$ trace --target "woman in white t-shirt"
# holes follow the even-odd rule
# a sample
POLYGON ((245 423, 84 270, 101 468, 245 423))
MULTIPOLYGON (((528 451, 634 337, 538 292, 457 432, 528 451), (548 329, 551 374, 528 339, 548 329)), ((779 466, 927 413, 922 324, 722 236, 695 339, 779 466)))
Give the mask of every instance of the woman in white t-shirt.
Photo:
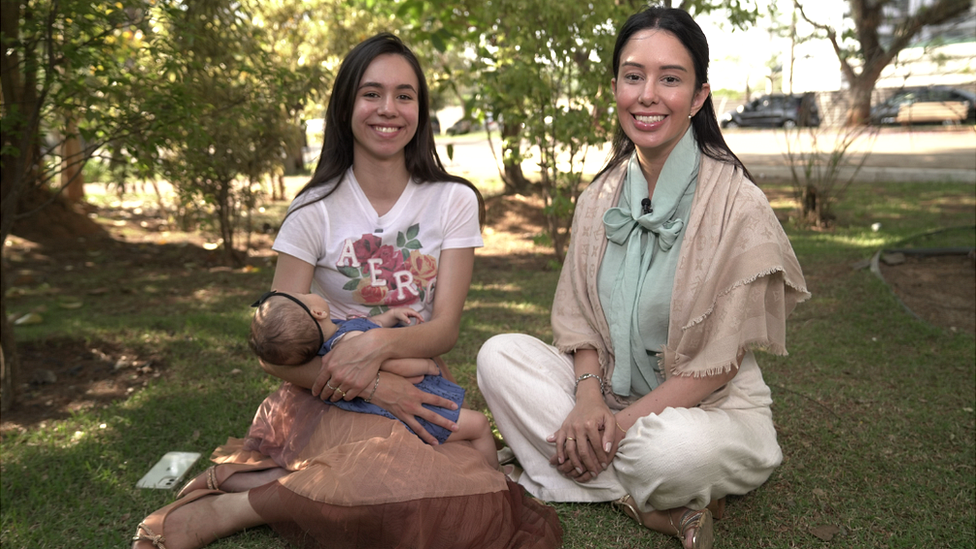
POLYGON ((416 57, 393 35, 381 33, 352 49, 339 70, 327 111, 324 146, 315 174, 290 207, 273 248, 279 253, 272 289, 284 292, 320 294, 330 302, 335 318, 365 317, 393 307, 411 306, 426 319, 422 324, 394 329, 376 328, 353 338, 321 358, 300 366, 261 366, 286 382, 261 404, 245 439, 231 439, 212 454, 215 465, 187 485, 172 504, 151 514, 138 526, 134 547, 196 548, 247 528, 267 523, 289 540, 304 547, 542 547, 559 547, 562 533, 554 510, 534 500, 490 466, 469 443, 440 445, 417 421, 417 417, 452 430, 454 424, 428 407, 457 407, 450 400, 421 391, 405 378, 379 369, 386 359, 434 357, 447 378, 451 378, 439 356, 454 346, 474 263, 474 248, 481 246, 480 223, 485 208, 478 192, 468 181, 445 172, 436 153, 430 122, 427 86, 416 57), (377 415, 349 412, 321 402, 366 397, 402 421, 377 415))

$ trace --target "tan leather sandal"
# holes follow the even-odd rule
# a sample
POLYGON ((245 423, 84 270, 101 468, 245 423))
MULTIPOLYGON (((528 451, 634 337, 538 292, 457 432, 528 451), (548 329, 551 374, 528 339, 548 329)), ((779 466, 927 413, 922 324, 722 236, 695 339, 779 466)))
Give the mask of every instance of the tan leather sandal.
MULTIPOLYGON (((171 512, 198 499, 205 497, 225 493, 218 490, 196 490, 191 494, 168 505, 147 516, 137 527, 136 533, 132 539, 133 543, 132 549, 136 549, 140 541, 147 541, 154 547, 158 549, 167 549, 165 545, 164 524, 166 519, 171 512)), ((148 547, 143 543, 141 547, 148 547)))
POLYGON ((202 473, 187 483, 180 491, 177 495, 178 500, 197 490, 223 491, 220 487, 229 477, 236 473, 249 470, 253 470, 253 465, 234 463, 224 463, 211 466, 202 473))
MULTIPOLYGON (((687 532, 691 529, 696 529, 692 537, 692 549, 712 549, 714 542, 713 518, 711 511, 707 507, 700 510, 689 510, 684 513, 676 527, 669 512, 668 518, 683 546, 687 532)), ((613 506, 644 527, 651 528, 644 521, 643 514, 638 508, 635 501, 629 494, 611 503, 613 506)), ((721 508, 724 513, 724 498, 721 502, 721 508)))
MULTIPOLYGON (((684 543, 688 529, 695 529, 692 538, 692 549, 712 549, 714 542, 714 535, 712 515, 707 507, 700 510, 688 510, 682 515, 677 528, 672 521, 671 525, 676 529, 677 537, 684 543)), ((669 513, 669 522, 671 519, 671 514, 669 513)))

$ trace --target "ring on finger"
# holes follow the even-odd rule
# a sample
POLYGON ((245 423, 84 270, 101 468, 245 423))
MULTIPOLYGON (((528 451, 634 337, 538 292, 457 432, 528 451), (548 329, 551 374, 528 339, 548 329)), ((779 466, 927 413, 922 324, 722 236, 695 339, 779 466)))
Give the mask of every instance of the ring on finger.
POLYGON ((336 387, 332 387, 329 382, 331 379, 326 383, 326 387, 333 391, 337 391, 339 389, 336 387))
POLYGON ((346 392, 338 388, 337 388, 333 391, 340 394, 340 397, 344 398, 346 392))
POLYGON ((571 437, 567 437, 566 439, 567 441, 571 441, 575 442, 576 440, 575 438, 571 437))

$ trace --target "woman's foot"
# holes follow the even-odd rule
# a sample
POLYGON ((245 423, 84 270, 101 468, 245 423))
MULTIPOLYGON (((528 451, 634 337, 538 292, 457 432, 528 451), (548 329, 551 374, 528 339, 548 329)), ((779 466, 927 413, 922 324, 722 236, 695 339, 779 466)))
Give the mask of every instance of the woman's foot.
POLYGON ((613 502, 613 506, 617 508, 646 528, 680 538, 684 549, 709 549, 713 546, 714 538, 712 522, 712 515, 708 508, 698 511, 689 509, 685 507, 662 511, 655 510, 648 512, 641 512, 632 497, 628 495, 613 502))
POLYGON ((193 525, 194 517, 200 516, 201 507, 207 502, 198 500, 209 498, 223 493, 216 490, 195 490, 184 497, 152 513, 139 523, 133 538, 132 549, 193 549, 204 546, 218 538, 201 539, 199 533, 190 533, 195 529, 193 525))
POLYGON ((197 490, 149 515, 138 526, 133 541, 132 549, 196 549, 207 545, 218 539, 264 523, 263 519, 250 506, 247 493, 231 494, 207 490, 197 490))

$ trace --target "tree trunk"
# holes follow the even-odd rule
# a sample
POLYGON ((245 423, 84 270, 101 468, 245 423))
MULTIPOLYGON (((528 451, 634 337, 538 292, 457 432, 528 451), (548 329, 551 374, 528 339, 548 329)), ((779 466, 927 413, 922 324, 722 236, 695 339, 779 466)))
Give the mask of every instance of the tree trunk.
POLYGON ((81 139, 78 133, 77 123, 74 119, 69 117, 66 121, 66 129, 61 146, 62 156, 61 187, 65 189, 65 197, 71 203, 78 203, 84 200, 84 184, 82 154, 81 139))
MULTIPOLYGON (((12 230, 20 196, 30 181, 28 173, 35 160, 37 127, 36 120, 30 118, 40 110, 36 87, 37 67, 36 49, 4 46, 8 48, 0 58, 0 85, 2 89, 2 110, 4 123, 0 139, 3 168, 0 172, 0 257, 6 254, 6 248, 3 244, 12 230)), ((7 319, 5 298, 8 282, 5 266, 6 258, 0 259, 0 308, 2 332, 0 342, 3 364, 0 370, 0 408, 4 411, 11 409, 16 403, 16 382, 20 378, 16 349, 15 335, 7 319)), ((0 32, 11 42, 21 40, 20 25, 21 16, 30 17, 30 12, 25 13, 26 1, 0 1, 0 32)))
POLYGON ((876 81, 863 78, 858 78, 856 82, 851 83, 851 102, 846 117, 846 125, 850 126, 867 124, 870 120, 871 100, 872 93, 876 81))
POLYGON ((286 189, 284 176, 281 174, 276 174, 272 176, 272 184, 273 194, 272 199, 275 201, 286 201, 286 189))
POLYGON ((219 183, 216 199, 216 206, 218 214, 219 226, 220 233, 223 241, 221 247, 224 253, 225 260, 231 265, 237 266, 242 264, 242 259, 238 254, 235 248, 234 238, 235 236, 235 225, 233 217, 233 210, 234 206, 231 202, 232 189, 233 181, 219 183))
POLYGON ((521 167, 520 142, 521 128, 516 124, 502 124, 503 156, 504 172, 503 177, 504 193, 508 195, 515 194, 525 195, 529 193, 530 181, 525 177, 521 167))
POLYGON ((11 409, 16 402, 16 388, 20 377, 16 342, 13 332, 13 325, 7 320, 6 297, 8 282, 5 266, 0 266, 0 274, 2 274, 2 294, 0 294, 0 328, 2 328, 2 335, 0 335, 0 386, 0 411, 6 412, 11 409))
POLYGON ((284 175, 298 175, 305 172, 304 153, 304 148, 307 143, 304 125, 301 124, 297 125, 290 125, 288 132, 287 131, 288 138, 285 144, 284 175))

